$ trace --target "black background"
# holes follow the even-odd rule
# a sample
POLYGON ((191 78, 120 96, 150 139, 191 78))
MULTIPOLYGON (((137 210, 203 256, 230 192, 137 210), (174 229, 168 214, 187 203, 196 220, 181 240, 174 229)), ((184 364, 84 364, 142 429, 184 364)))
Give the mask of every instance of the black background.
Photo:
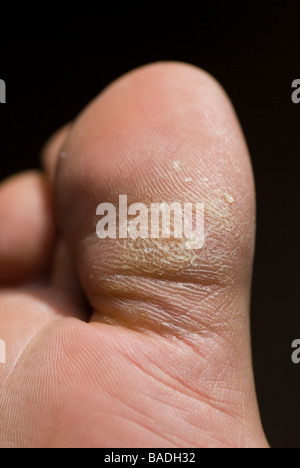
POLYGON ((253 353, 257 387, 263 422, 269 441, 273 447, 300 447, 300 365, 293 365, 291 359, 291 342, 300 338, 299 276, 299 137, 300 105, 291 103, 292 81, 300 78, 300 15, 299 1, 273 1, 255 2, 201 2, 157 5, 144 3, 137 7, 115 2, 110 10, 100 5, 99 11, 83 5, 63 16, 60 8, 43 6, 43 10, 23 13, 18 6, 13 16, 4 14, 1 20, 1 42, 0 77, 7 83, 7 105, 0 105, 0 177, 3 178, 15 172, 38 166, 40 149, 51 133, 66 122, 73 119, 82 108, 112 80, 128 70, 146 63, 159 60, 180 60, 198 65, 213 74, 227 90, 238 112, 252 155, 258 193, 258 229, 253 291, 252 316, 253 353), (167 14, 163 13, 162 6, 166 7, 167 14))

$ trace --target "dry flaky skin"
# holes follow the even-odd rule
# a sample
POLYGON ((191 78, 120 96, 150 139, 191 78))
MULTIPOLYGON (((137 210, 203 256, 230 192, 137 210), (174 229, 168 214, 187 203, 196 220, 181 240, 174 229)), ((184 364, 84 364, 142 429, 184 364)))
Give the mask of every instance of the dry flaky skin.
MULTIPOLYGON (((161 328, 154 309, 174 308, 172 302, 165 297, 158 298, 147 311, 147 317, 135 308, 130 312, 129 300, 124 299, 122 290, 127 288, 128 294, 137 295, 140 290, 140 300, 146 301, 146 295, 141 293, 150 282, 177 282, 177 296, 182 296, 181 284, 197 288, 203 305, 202 291, 220 296, 221 311, 214 311, 216 324, 226 322, 226 313, 232 314, 231 308, 225 306, 226 301, 231 302, 227 286, 242 284, 249 279, 250 271, 243 267, 253 254, 253 230, 254 208, 252 175, 246 148, 233 111, 222 89, 204 73, 194 73, 190 67, 192 79, 188 90, 183 87, 186 70, 169 64, 169 70, 159 74, 155 66, 148 68, 147 73, 153 76, 153 81, 149 80, 146 93, 143 86, 143 71, 137 72, 133 78, 124 77, 106 90, 101 99, 91 104, 74 126, 70 138, 64 148, 64 156, 59 165, 60 189, 64 196, 63 213, 69 212, 70 216, 63 215, 61 222, 71 245, 75 245, 79 268, 89 299, 95 310, 95 319, 127 323, 126 313, 130 323, 143 330, 151 328, 151 315, 155 331, 161 328), (96 208, 100 203, 111 202, 117 207, 119 195, 128 195, 128 205, 139 202, 149 205, 153 203, 205 203, 205 246, 199 250, 188 250, 183 239, 99 240, 96 235, 96 208), (179 109, 177 103, 183 92, 185 96, 179 109), (178 78, 172 81, 172 66, 178 78), (76 173, 72 170, 75 166, 81 169, 76 173), (66 191, 64 180, 69 182, 66 191), (105 108, 105 118, 101 115, 105 108)), ((180 312, 185 321, 203 321, 204 312, 184 310, 169 314, 168 327, 173 332, 172 323, 180 312)))

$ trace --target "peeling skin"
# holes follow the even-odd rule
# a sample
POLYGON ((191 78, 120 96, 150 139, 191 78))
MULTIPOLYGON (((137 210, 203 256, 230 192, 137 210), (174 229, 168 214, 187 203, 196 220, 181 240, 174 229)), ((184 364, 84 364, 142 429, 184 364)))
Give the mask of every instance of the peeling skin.
MULTIPOLYGON (((89 245, 94 244, 97 257, 101 254, 102 263, 106 263, 105 259, 110 258, 108 264, 110 268, 114 258, 115 274, 133 275, 143 275, 149 277, 161 277, 165 276, 173 278, 182 272, 189 277, 195 269, 203 270, 204 265, 209 264, 214 265, 213 270, 216 276, 224 270, 230 268, 230 261, 237 254, 229 249, 223 247, 227 243, 226 239, 236 239, 240 237, 241 226, 231 205, 226 199, 222 190, 215 188, 210 199, 204 199, 199 195, 198 201, 204 203, 205 217, 205 246, 201 249, 187 249, 187 240, 184 235, 182 239, 144 238, 133 239, 129 237, 125 239, 113 239, 99 240, 96 235, 96 227, 99 217, 94 217, 92 223, 92 229, 89 236, 82 243, 89 245)), ((205 281, 210 278, 210 271, 201 278, 205 281)), ((174 225, 171 221, 171 232, 173 232, 174 225)), ((230 281, 230 274, 226 277, 230 281)))
POLYGON ((122 252, 121 257, 124 262, 121 266, 122 269, 129 270, 134 270, 137 265, 142 273, 163 275, 167 269, 167 271, 179 271, 192 264, 197 257, 196 251, 186 249, 186 239, 144 239, 140 238, 134 241, 130 238, 125 240, 122 246, 122 252))
POLYGON ((173 164, 173 169, 178 172, 182 170, 183 170, 186 165, 187 164, 183 161, 179 160, 174 160, 172 166, 173 164))
MULTIPOLYGON (((221 302, 228 301, 227 288, 232 286, 235 266, 239 258, 239 240, 243 227, 237 217, 238 213, 225 198, 226 187, 216 186, 207 194, 202 192, 202 185, 197 193, 191 193, 189 187, 184 190, 184 183, 187 175, 182 172, 178 174, 177 187, 181 187, 177 201, 182 203, 186 200, 204 203, 205 217, 205 243, 202 249, 195 250, 187 248, 185 235, 182 239, 145 238, 109 239, 101 240, 97 238, 95 226, 100 217, 93 218, 90 234, 83 240, 80 251, 85 252, 83 260, 88 269, 90 293, 90 301, 95 311, 96 320, 104 323, 130 327, 143 332, 153 330, 166 335, 182 336, 184 333, 182 324, 188 324, 190 331, 211 328, 215 330, 221 328, 227 311, 213 309, 212 315, 210 301, 214 302, 218 294, 221 302), (202 314, 195 305, 195 294, 202 314), (85 243, 89 249, 82 249, 85 243), (182 295, 186 299, 182 305, 182 295)), ((134 202, 143 202, 150 209, 150 202, 146 199, 141 189, 128 201, 128 205, 134 202)), ((151 202, 175 202, 169 198, 169 194, 164 193, 159 200, 152 198, 151 202)), ((171 219, 171 233, 174 227, 171 219)), ((117 200, 111 200, 117 206, 117 200)), ((165 189, 168 184, 164 181, 165 189)))
MULTIPOLYGON (((234 211, 224 198, 224 191, 218 188, 213 191, 209 199, 202 198, 200 194, 197 198, 205 204, 205 243, 202 249, 195 250, 187 248, 185 235, 182 239, 155 239, 147 238, 107 239, 101 240, 97 238, 94 225, 91 234, 82 242, 80 251, 85 252, 83 261, 88 268, 89 285, 91 289, 90 301, 97 314, 97 320, 124 326, 129 323, 132 328, 140 330, 157 330, 161 333, 179 335, 183 332, 180 323, 186 320, 190 323, 194 320, 199 331, 199 320, 208 323, 210 298, 206 303, 206 297, 214 298, 218 291, 226 297, 226 289, 232 285, 234 266, 239 257, 238 242, 230 243, 234 239, 239 239, 241 227, 234 211), (198 309, 194 310, 187 299, 190 294, 193 299, 196 293, 201 298, 201 317, 199 318, 198 309), (156 283, 162 292, 153 300, 149 302, 149 297, 153 296, 156 283), (177 304, 183 293, 186 299, 181 309, 177 309, 177 304), (168 313, 167 325, 162 325, 161 316, 168 313), (84 244, 89 248, 81 250, 84 244)), ((225 317, 214 310, 214 319, 213 328, 218 328, 225 317)), ((173 232, 173 225, 171 221, 171 232, 173 232)), ((98 218, 94 218, 93 225, 98 218)))
MULTIPOLYGON (((212 218, 218 222, 217 224, 221 227, 227 231, 231 231, 233 235, 237 235, 239 231, 239 227, 236 219, 229 208, 228 205, 222 204, 215 202, 209 202, 205 204, 205 212, 208 218, 212 218)), ((234 202, 226 202, 230 204, 234 202)))
POLYGON ((229 195, 231 194, 225 193, 224 196, 228 204, 232 204, 234 203, 234 199, 233 196, 229 195))

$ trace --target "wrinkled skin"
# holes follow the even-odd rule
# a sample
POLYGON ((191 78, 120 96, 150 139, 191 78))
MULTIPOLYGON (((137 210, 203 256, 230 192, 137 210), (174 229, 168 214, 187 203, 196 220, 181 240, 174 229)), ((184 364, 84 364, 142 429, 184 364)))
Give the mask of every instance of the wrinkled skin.
POLYGON ((180 63, 160 63, 141 68, 119 79, 94 100, 73 123, 60 130, 45 147, 43 157, 45 171, 21 174, 3 183, 0 189, 0 337, 7 345, 7 364, 0 364, 0 447, 267 447, 259 416, 253 380, 249 332, 249 304, 255 231, 255 201, 253 177, 246 144, 228 97, 216 81, 200 69, 180 63), (103 202, 117 203, 119 194, 128 194, 128 202, 201 202, 205 204, 205 246, 200 250, 187 252, 181 242, 106 239, 100 241, 96 235, 96 207, 103 202))

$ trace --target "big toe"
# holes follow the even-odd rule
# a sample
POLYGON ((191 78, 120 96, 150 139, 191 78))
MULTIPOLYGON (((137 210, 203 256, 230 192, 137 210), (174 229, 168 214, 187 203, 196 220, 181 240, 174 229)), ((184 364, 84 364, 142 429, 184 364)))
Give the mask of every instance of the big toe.
MULTIPOLYGON (((252 375, 249 333, 249 303, 255 228, 255 201, 252 171, 246 144, 231 103, 222 88, 211 76, 192 66, 174 63, 148 65, 126 75, 111 85, 87 107, 74 124, 59 159, 56 180, 56 201, 60 226, 68 247, 76 261, 82 284, 94 311, 92 321, 123 327, 143 333, 157 335, 169 340, 176 339, 196 351, 202 364, 197 363, 202 389, 205 381, 205 397, 215 402, 225 400, 228 408, 235 408, 244 424, 247 419, 249 445, 264 445, 258 413, 252 375), (197 228, 201 238, 193 244, 183 229, 191 226, 187 205, 199 211, 199 224, 194 216, 193 230, 197 228), (170 217, 170 232, 163 232, 163 225, 173 208, 179 210, 170 217), (155 209, 161 212, 158 231, 153 223, 155 209), (179 235, 171 231, 176 226, 182 229, 179 235), (100 226, 106 229, 99 236, 100 226)), ((196 386, 195 368, 191 359, 182 371, 183 381, 189 374, 196 386)))
MULTIPOLYGON (((85 110, 74 125, 60 158, 57 180, 57 198, 61 228, 76 259, 81 278, 90 301, 96 312, 95 318, 120 322, 128 326, 176 333, 211 328, 216 329, 241 320, 248 305, 254 239, 255 209, 252 173, 247 150, 239 125, 228 99, 219 85, 207 74, 190 66, 172 63, 151 65, 130 73, 113 84, 85 110), (126 196, 128 206, 141 202, 150 212, 152 203, 178 203, 183 207, 185 203, 204 203, 204 245, 194 249, 188 248, 186 237, 169 239, 152 237, 150 213, 148 217, 149 235, 134 239, 120 231, 121 223, 118 219, 114 238, 98 239, 96 228, 101 217, 96 215, 99 205, 107 203, 114 205, 117 216, 126 196)), ((134 218, 128 215, 128 222, 134 218)))

